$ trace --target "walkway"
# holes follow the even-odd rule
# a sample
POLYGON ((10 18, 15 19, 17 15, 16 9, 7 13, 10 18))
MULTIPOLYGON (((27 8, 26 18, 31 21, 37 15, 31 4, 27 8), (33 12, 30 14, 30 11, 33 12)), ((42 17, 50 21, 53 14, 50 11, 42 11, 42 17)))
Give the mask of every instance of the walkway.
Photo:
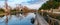
POLYGON ((36 18, 35 25, 49 25, 42 16, 37 13, 36 14, 36 18), (38 22, 38 23, 37 24, 37 22, 38 22))

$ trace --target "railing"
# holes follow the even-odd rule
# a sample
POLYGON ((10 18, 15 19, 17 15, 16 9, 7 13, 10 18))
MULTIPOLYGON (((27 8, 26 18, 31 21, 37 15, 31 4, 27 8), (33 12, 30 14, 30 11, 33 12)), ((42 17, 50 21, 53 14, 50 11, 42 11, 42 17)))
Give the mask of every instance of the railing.
POLYGON ((51 25, 56 25, 56 22, 59 23, 57 25, 60 25, 60 20, 52 18, 48 15, 47 15, 49 19, 48 18, 48 23, 51 25), (51 22, 50 23, 50 21, 51 21, 51 22))
MULTIPOLYGON (((55 18, 57 17, 51 18, 53 17, 49 16, 50 15, 46 12, 45 14, 47 18, 46 20, 49 24, 50 25, 60 25, 60 20, 56 19, 55 18)), ((44 14, 44 12, 42 12, 41 15, 45 17, 44 14)))

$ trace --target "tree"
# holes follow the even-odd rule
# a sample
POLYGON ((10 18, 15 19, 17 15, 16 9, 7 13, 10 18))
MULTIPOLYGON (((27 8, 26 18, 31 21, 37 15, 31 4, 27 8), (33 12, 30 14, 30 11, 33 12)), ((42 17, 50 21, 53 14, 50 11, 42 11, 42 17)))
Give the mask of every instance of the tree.
POLYGON ((55 0, 53 1, 60 2, 60 0, 55 0))
POLYGON ((1 8, 0 7, 0 12, 4 12, 5 11, 1 8))
POLYGON ((39 9, 39 10, 44 9, 44 10, 52 8, 53 9, 58 8, 60 6, 60 2, 56 0, 50 0, 48 1, 42 5, 39 9))

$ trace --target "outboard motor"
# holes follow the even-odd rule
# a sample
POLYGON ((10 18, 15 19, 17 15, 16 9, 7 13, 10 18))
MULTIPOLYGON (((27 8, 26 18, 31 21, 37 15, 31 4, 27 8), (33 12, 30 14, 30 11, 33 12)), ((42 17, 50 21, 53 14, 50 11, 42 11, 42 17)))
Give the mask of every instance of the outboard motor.
POLYGON ((33 17, 31 20, 32 25, 33 23, 34 25, 35 20, 33 17))

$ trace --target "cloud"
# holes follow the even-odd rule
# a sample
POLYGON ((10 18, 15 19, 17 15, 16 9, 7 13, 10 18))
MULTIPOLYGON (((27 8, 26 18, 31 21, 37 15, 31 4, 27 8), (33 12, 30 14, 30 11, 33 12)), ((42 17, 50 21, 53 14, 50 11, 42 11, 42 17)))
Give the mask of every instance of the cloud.
POLYGON ((27 5, 24 5, 31 9, 37 9, 37 10, 41 7, 43 3, 40 3, 38 4, 27 5))
MULTIPOLYGON (((30 8, 37 9, 42 5, 40 4, 42 4, 48 0, 8 0, 8 5, 9 5, 13 7, 17 6, 15 5, 17 4, 21 4, 26 6, 30 8)), ((4 0, 0 0, 0 4, 1 6, 4 5, 4 0)))
POLYGON ((22 2, 22 4, 37 4, 41 1, 39 0, 29 0, 31 1, 22 2))
POLYGON ((23 2, 20 4, 37 4, 42 3, 48 1, 46 0, 31 0, 29 1, 23 2))
POLYGON ((39 0, 30 0, 32 1, 28 1, 27 3, 34 4, 35 3, 39 3, 41 1, 39 0))
POLYGON ((5 0, 0 0, 0 1, 4 1, 5 0))
POLYGON ((39 1, 34 0, 32 1, 23 2, 23 6, 24 5, 30 8, 31 9, 37 9, 38 10, 42 5, 42 4, 46 2, 48 0, 37 0, 39 1))

